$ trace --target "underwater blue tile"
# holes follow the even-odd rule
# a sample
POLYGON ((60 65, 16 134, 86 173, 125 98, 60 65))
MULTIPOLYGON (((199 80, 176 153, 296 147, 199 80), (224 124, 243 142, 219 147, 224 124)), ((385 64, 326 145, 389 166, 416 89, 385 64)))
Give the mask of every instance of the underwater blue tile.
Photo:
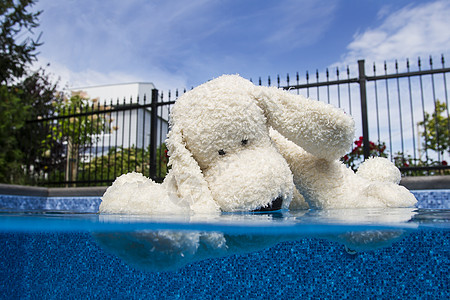
POLYGON ((69 211, 74 212, 97 212, 101 201, 101 197, 71 197, 73 198, 67 197, 47 197, 45 208, 48 210, 69 211))
MULTIPOLYGON (((105 252, 98 246, 90 233, 0 233, 0 292, 7 298, 38 298, 42 299, 79 298, 195 298, 199 299, 222 298, 260 299, 276 298, 285 299, 310 297, 319 298, 341 298, 446 299, 450 297, 448 279, 450 232, 445 230, 419 231, 410 233, 390 247, 354 255, 349 255, 341 244, 316 238, 307 238, 297 241, 281 243, 261 251, 192 263, 174 272, 144 272, 133 269, 118 258, 105 252)), ((430 201, 422 200, 425 205, 448 205, 448 194, 434 191, 417 193, 418 197, 431 197, 430 201)), ((56 207, 65 208, 79 201, 63 203, 66 199, 52 199, 56 207)), ((25 200, 28 206, 43 200, 34 198, 25 200)))
POLYGON ((414 195, 418 201, 417 208, 444 209, 450 209, 450 189, 443 189, 441 190, 415 190, 411 191, 414 195))
POLYGON ((6 195, 0 195, 0 209, 5 210, 40 210, 44 209, 44 204, 47 197, 28 196, 6 195))
MULTIPOLYGON (((62 211, 85 212, 97 212, 101 201, 101 197, 41 197, 27 196, 5 195, 0 195, 0 209, 7 210, 47 210, 62 211)), ((418 190, 412 191, 418 201, 417 208, 443 209, 450 209, 450 189, 444 189, 442 190, 418 190)))

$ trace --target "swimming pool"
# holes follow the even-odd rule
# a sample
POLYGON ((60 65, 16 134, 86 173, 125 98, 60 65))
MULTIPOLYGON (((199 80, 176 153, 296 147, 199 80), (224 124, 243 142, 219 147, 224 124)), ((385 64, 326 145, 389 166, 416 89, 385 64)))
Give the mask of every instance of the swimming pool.
POLYGON ((310 211, 283 211, 267 214, 234 214, 154 217, 134 216, 106 216, 93 213, 98 197, 54 197, 16 196, 0 197, 2 210, 0 220, 0 289, 4 298, 42 298, 49 299, 72 298, 202 298, 284 299, 295 298, 407 298, 448 299, 450 295, 448 283, 450 220, 448 208, 450 190, 415 192, 421 208, 407 209, 377 209, 310 211), (74 211, 73 207, 86 204, 83 208, 74 211))

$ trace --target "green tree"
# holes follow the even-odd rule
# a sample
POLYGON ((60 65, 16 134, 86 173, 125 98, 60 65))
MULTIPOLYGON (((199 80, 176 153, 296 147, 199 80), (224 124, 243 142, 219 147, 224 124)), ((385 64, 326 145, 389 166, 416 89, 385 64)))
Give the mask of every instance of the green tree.
POLYGON ((35 39, 32 38, 34 29, 38 27, 38 18, 41 12, 31 12, 27 11, 35 4, 34 0, 4 0, 0 2, 0 26, 1 30, 0 35, 0 84, 5 85, 10 84, 21 78, 28 73, 27 67, 36 59, 37 53, 37 47, 41 45, 39 41, 40 35, 35 39))
MULTIPOLYGON (((42 161, 41 141, 45 138, 48 132, 48 128, 41 122, 28 122, 31 120, 35 120, 41 117, 52 116, 54 112, 54 106, 51 104, 55 102, 56 96, 56 84, 52 84, 44 70, 40 69, 25 78, 25 79, 16 85, 23 92, 20 97, 22 105, 32 108, 27 111, 26 119, 27 121, 23 127, 15 131, 19 149, 23 154, 23 163, 24 169, 28 174, 33 173, 40 173, 44 172, 44 161, 42 161)), ((26 176, 27 182, 20 183, 32 184, 36 183, 32 177, 26 176)))
POLYGON ((23 153, 20 149, 16 135, 16 131, 21 129, 25 125, 25 121, 27 117, 27 113, 28 107, 22 107, 19 95, 22 92, 18 89, 11 89, 5 86, 0 86, 0 150, 0 182, 11 183, 16 181, 21 175, 21 164, 23 157, 23 153))
MULTIPOLYGON (((79 178, 83 179, 87 179, 91 181, 95 180, 100 181, 100 184, 110 183, 115 180, 115 178, 127 172, 136 171, 148 176, 150 172, 150 162, 149 158, 150 146, 144 149, 135 147, 130 148, 116 147, 112 147, 106 155, 95 157, 89 161, 81 164, 79 178)), ((167 149, 165 144, 163 144, 156 150, 156 172, 157 180, 162 180, 166 175, 168 171, 168 162, 167 149)))
POLYGON ((430 115, 429 113, 425 112, 424 117, 424 121, 418 123, 423 129, 421 135, 424 139, 423 145, 426 149, 430 149, 437 152, 442 156, 446 152, 450 153, 450 121, 449 117, 446 103, 436 100, 434 112, 430 115))
MULTIPOLYGON (((42 70, 39 70, 24 79, 20 82, 12 86, 0 85, 0 120, 3 120, 0 124, 0 156, 0 182, 11 183, 29 184, 34 182, 27 179, 27 171, 30 167, 30 163, 35 161, 39 157, 40 141, 45 135, 46 130, 42 124, 36 123, 27 123, 27 120, 36 119, 38 115, 49 115, 52 110, 51 102, 54 100, 55 85, 50 84, 42 70)), ((39 164, 33 164, 34 172, 39 171, 39 164)))
POLYGON ((47 126, 51 129, 43 141, 42 139, 43 148, 49 157, 55 145, 67 145, 66 156, 65 181, 75 181, 77 178, 78 168, 82 151, 92 146, 99 139, 98 135, 105 132, 110 132, 110 125, 112 121, 109 117, 109 114, 102 114, 101 111, 107 108, 98 104, 96 99, 90 99, 82 92, 74 92, 70 98, 63 96, 61 100, 53 102, 55 113, 58 119, 52 120, 47 126))
MULTIPOLYGON (((37 48, 41 44, 38 37, 34 38, 33 30, 38 27, 38 18, 41 12, 29 12, 35 1, 31 0, 5 0, 0 2, 0 118, 1 122, 0 127, 0 182, 11 183, 32 183, 26 174, 30 166, 27 162, 36 160, 40 143, 40 138, 44 133, 43 128, 36 124, 32 125, 25 121, 35 118, 38 115, 48 115, 51 108, 51 103, 56 86, 51 84, 43 69, 32 72, 30 68, 31 64, 36 60, 37 48)), ((33 168, 38 167, 34 162, 33 168)))

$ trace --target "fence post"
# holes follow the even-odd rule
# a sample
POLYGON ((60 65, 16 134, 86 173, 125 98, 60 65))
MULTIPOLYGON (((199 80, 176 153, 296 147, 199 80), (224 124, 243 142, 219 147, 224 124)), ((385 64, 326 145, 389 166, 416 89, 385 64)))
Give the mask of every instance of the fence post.
POLYGON ((153 179, 157 178, 156 177, 156 169, 157 161, 156 163, 157 145, 157 117, 158 119, 157 113, 158 91, 157 89, 152 89, 151 109, 150 130, 150 164, 149 177, 153 179))
POLYGON ((369 130, 368 124, 367 103, 366 83, 367 79, 365 73, 365 60, 358 60, 359 78, 358 77, 360 88, 361 114, 362 122, 363 145, 363 149, 364 159, 369 158, 370 154, 369 130))

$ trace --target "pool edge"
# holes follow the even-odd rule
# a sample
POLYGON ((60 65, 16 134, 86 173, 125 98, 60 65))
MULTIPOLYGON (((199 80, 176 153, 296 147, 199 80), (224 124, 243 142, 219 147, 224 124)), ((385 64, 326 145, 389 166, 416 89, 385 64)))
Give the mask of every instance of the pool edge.
MULTIPOLYGON (((106 190, 108 186, 90 187, 60 187, 52 188, 33 186, 16 185, 0 183, 0 194, 7 195, 32 196, 43 197, 53 197, 76 196, 102 196, 106 190)), ((400 184, 411 190, 427 190, 446 189, 450 189, 450 176, 446 175, 438 175, 432 176, 403 177, 400 184)))
POLYGON ((73 187, 63 188, 60 187, 56 188, 51 188, 32 186, 15 185, 9 184, 4 184, 0 183, 0 194, 7 195, 29 196, 42 197, 61 197, 70 196, 74 197, 95 196, 102 196, 106 190, 108 186, 94 187, 73 187))

